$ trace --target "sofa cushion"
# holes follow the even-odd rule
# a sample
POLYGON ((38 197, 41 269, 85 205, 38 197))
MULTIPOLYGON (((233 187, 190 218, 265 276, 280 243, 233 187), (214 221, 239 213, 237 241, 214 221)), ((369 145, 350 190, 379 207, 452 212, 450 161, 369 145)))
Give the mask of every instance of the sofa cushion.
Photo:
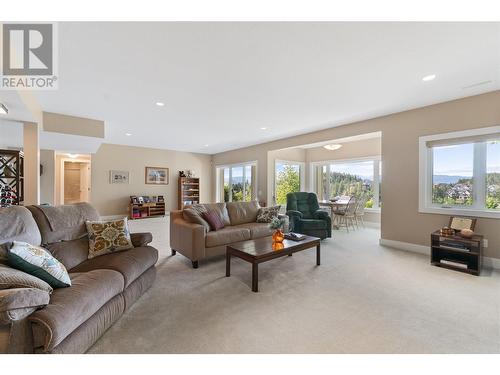
POLYGON ((220 217, 215 212, 211 211, 206 211, 208 212, 203 212, 202 215, 203 219, 209 224, 210 228, 212 231, 216 231, 221 229, 225 226, 220 217))
POLYGON ((158 258, 158 251, 152 247, 146 246, 144 247, 139 247, 124 251, 105 255, 87 260, 70 270, 73 272, 86 272, 98 269, 110 269, 121 273, 125 281, 124 285, 127 287, 147 270, 155 264, 158 258))
POLYGON ((195 210, 200 213, 200 214, 204 212, 211 211, 216 212, 217 214, 221 219, 225 226, 227 226, 231 225, 228 212, 227 210, 226 203, 213 203, 211 204, 197 204, 188 206, 185 208, 191 208, 195 210))
POLYGON ((18 206, 11 206, 13 207, 0 208, 0 245, 3 244, 14 241, 21 241, 37 245, 41 245, 41 235, 36 222, 31 213, 26 207, 18 206))
POLYGON ((39 278, 24 272, 8 266, 0 264, 0 290, 4 289, 19 288, 32 288, 41 290, 46 292, 50 294, 54 289, 47 283, 39 278))
POLYGON ((260 207, 258 201, 253 201, 249 202, 227 202, 227 208, 230 220, 232 225, 237 225, 256 221, 258 212, 260 207))
POLYGON ((270 228, 268 223, 245 223, 247 224, 242 224, 235 227, 240 228, 245 228, 249 230, 250 232, 251 239, 259 238, 269 236, 271 236, 273 232, 274 231, 270 228))
POLYGON ((206 230, 206 232, 210 231, 210 225, 203 219, 201 215, 204 212, 201 212, 201 213, 193 208, 187 208, 182 211, 183 219, 191 223, 199 224, 204 226, 206 230))
POLYGON ((212 231, 206 234, 205 243, 206 247, 212 247, 224 245, 231 243, 236 242, 242 241, 250 239, 250 230, 247 228, 239 227, 235 227, 229 226, 217 231, 212 231))
POLYGON ((13 245, 8 251, 8 265, 39 278, 46 282, 53 288, 63 288, 71 285, 71 281, 64 265, 51 255, 49 251, 39 246, 35 246, 24 242, 14 241, 13 245))
POLYGON ((89 240, 89 250, 88 257, 89 259, 114 252, 126 250, 133 248, 128 227, 127 218, 122 219, 106 221, 87 221, 86 224, 89 240))
POLYGON ((260 208, 258 212, 256 221, 259 223, 271 223, 272 219, 274 218, 278 218, 279 212, 281 207, 282 206, 278 205, 277 206, 267 207, 260 208))
POLYGON ((64 264, 67 269, 71 269, 75 267, 79 264, 88 259, 89 247, 89 242, 87 237, 82 238, 68 241, 63 241, 45 245, 45 246, 51 253, 54 257, 64 264))
POLYGON ((41 234, 42 240, 42 244, 48 244, 56 242, 73 240, 87 236, 87 232, 85 222, 90 221, 99 220, 99 214, 89 203, 78 203, 77 204, 57 206, 56 207, 48 206, 29 206, 27 207, 31 212, 37 224, 41 234))
POLYGON ((45 351, 50 351, 60 343, 70 334, 93 315, 110 300, 124 290, 124 280, 121 274, 117 271, 105 269, 100 269, 84 273, 71 274, 72 284, 71 288, 56 289, 51 296, 49 304, 44 308, 33 313, 28 319, 34 324, 33 334, 35 346, 43 346, 45 351))

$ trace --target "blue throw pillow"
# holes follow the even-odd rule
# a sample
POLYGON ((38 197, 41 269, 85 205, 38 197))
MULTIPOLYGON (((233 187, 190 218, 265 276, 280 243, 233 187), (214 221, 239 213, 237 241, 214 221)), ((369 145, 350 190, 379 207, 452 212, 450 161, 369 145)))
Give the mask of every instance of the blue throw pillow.
POLYGON ((68 273, 64 265, 51 255, 49 251, 41 247, 32 245, 24 242, 14 241, 12 247, 8 251, 7 255, 8 259, 8 264, 12 267, 37 277, 47 283, 54 288, 59 288, 71 286, 71 281, 68 273))

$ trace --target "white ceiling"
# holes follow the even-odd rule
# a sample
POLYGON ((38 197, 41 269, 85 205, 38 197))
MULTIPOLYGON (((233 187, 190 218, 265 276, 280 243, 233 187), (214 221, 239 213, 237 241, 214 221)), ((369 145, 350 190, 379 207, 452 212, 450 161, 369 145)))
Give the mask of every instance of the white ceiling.
MULTIPOLYGON (((444 101, 500 89, 500 23, 59 23, 59 90, 35 93, 44 111, 105 120, 106 126, 106 142, 196 152, 215 153, 444 101), (422 76, 436 74, 435 81, 423 82, 422 76), (490 83, 463 89, 484 80, 490 83), (156 107, 156 101, 165 102, 165 107, 156 107)), ((26 119, 30 117, 15 92, 2 91, 0 101, 9 105, 11 118, 26 119)))

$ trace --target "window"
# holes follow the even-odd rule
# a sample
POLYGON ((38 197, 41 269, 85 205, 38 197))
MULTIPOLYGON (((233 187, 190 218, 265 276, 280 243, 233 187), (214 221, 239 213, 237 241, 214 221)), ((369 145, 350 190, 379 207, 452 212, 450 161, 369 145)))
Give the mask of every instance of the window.
POLYGON ((246 201, 250 201, 256 199, 255 193, 256 181, 256 163, 254 162, 227 166, 220 166, 216 168, 217 180, 217 202, 246 201))
POLYGON ((471 215, 485 217, 500 217, 500 127, 493 127, 424 137, 420 137, 420 173, 419 208, 420 212, 471 215))
POLYGON ((288 193, 301 191, 303 180, 302 174, 304 169, 303 163, 297 162, 275 160, 275 198, 276 204, 286 205, 286 197, 288 193))
POLYGON ((381 197, 380 192, 381 180, 380 176, 381 168, 381 163, 379 158, 369 158, 361 160, 350 160, 313 163, 316 175, 315 182, 315 190, 320 200, 328 200, 335 197, 342 196, 368 196, 366 208, 372 208, 376 209, 380 207, 381 197))

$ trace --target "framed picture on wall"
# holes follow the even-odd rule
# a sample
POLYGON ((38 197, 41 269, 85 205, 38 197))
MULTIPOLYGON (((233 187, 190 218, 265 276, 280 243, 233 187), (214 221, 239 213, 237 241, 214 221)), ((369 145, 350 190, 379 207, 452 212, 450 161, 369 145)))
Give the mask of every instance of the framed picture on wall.
POLYGON ((110 173, 110 183, 113 184, 128 184, 129 182, 129 172, 127 171, 123 171, 111 170, 110 173))
POLYGON ((158 167, 146 167, 145 170, 145 183, 147 184, 164 185, 168 185, 169 181, 169 170, 168 168, 158 167))

